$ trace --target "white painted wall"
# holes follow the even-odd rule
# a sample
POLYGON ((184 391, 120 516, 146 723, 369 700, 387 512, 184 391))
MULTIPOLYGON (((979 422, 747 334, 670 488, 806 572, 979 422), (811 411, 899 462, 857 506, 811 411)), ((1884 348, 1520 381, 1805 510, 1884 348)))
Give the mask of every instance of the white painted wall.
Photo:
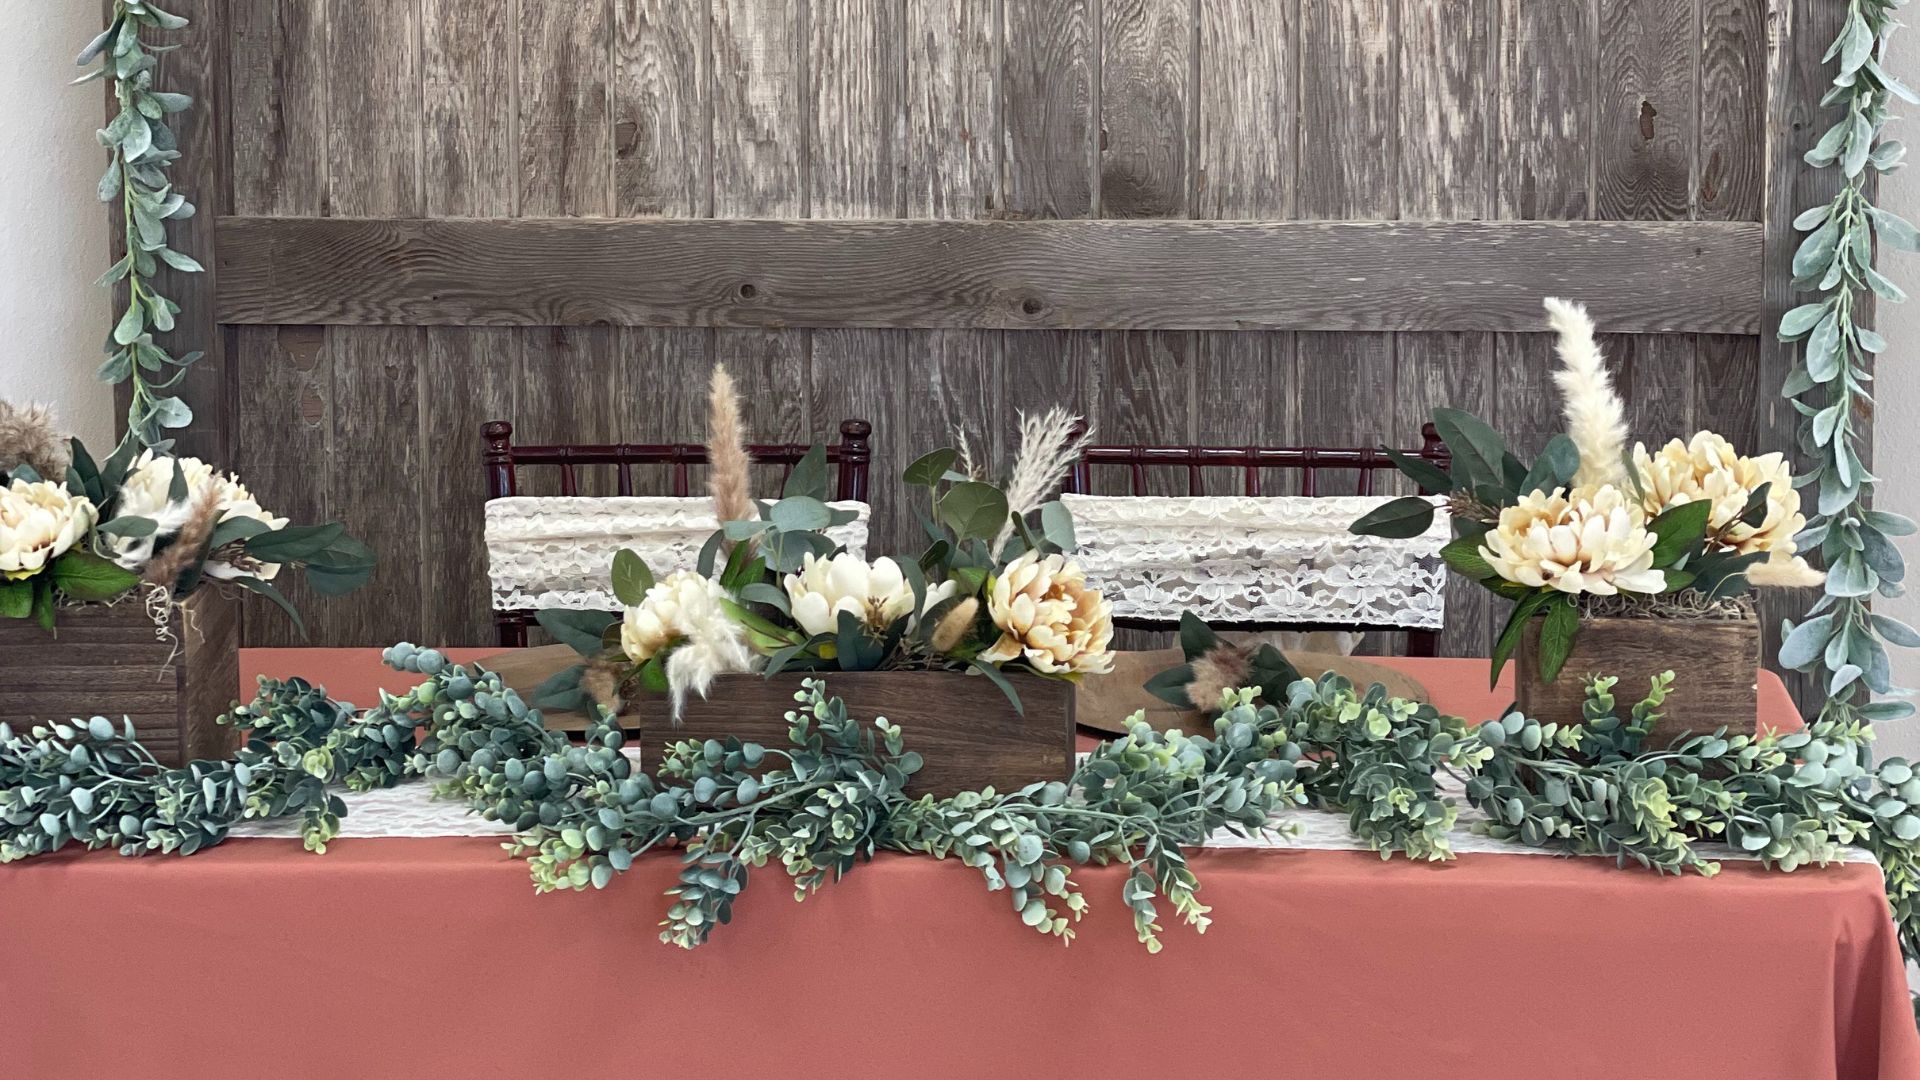
POLYGON ((112 391, 93 379, 110 319, 108 291, 91 285, 108 264, 106 212, 93 193, 107 160, 92 133, 105 122, 101 85, 66 86, 80 72, 72 58, 101 27, 100 4, 68 0, 6 0, 6 33, 0 36, 0 100, 13 104, 0 112, 0 191, 6 192, 0 232, 0 399, 51 402, 66 426, 92 446, 110 446, 114 425, 112 391))
MULTIPOLYGON (((1879 507, 1920 518, 1920 417, 1920 372, 1911 359, 1920 348, 1920 298, 1903 304, 1880 304, 1877 325, 1891 345, 1877 372, 1874 472, 1885 480, 1876 499, 1879 507)), ((1883 178, 1878 202, 1910 220, 1920 221, 1920 158, 1913 164, 1883 178)), ((1896 77, 1912 86, 1920 76, 1920 34, 1910 30, 1895 37, 1889 55, 1896 77)), ((1920 717, 1882 727, 1880 753, 1920 758, 1920 717)), ((1913 297, 1920 297, 1920 256, 1883 252, 1878 266, 1913 297)), ((1920 580, 1909 575, 1909 596, 1882 602, 1884 611, 1920 627, 1920 580)), ((1920 650, 1893 650, 1894 683, 1899 686, 1920 688, 1920 650)), ((1920 545, 1910 538, 1900 544, 1915 572, 1920 572, 1920 545)), ((1891 135, 1912 144, 1916 138, 1908 121, 1891 124, 1891 135)))

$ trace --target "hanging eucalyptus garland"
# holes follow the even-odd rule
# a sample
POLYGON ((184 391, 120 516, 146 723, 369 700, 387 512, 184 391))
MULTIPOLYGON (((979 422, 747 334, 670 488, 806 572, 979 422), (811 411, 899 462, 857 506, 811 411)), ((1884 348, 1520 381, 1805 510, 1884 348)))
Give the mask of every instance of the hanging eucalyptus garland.
POLYGON ((173 329, 180 306, 157 290, 154 280, 162 264, 182 273, 202 272, 200 262, 170 247, 167 223, 192 217, 195 206, 172 187, 167 170, 181 156, 166 118, 189 108, 194 101, 187 95, 156 90, 152 79, 158 56, 174 47, 145 45, 142 29, 179 30, 189 22, 141 0, 115 0, 108 26, 77 56, 78 65, 99 64, 75 83, 106 79, 112 86, 120 111, 96 136, 112 157, 97 189, 102 203, 119 203, 127 252, 97 283, 109 287, 125 280, 127 304, 114 326, 98 376, 109 384, 131 383, 127 439, 138 444, 166 449, 165 430, 186 427, 194 417, 186 402, 170 393, 201 352, 175 357, 154 338, 173 329))
POLYGON ((1882 695, 1893 692, 1886 643, 1920 647, 1920 633, 1897 619, 1870 610, 1870 598, 1901 596, 1906 565, 1891 538, 1913 534, 1916 525, 1903 516, 1869 508, 1877 480, 1862 463, 1862 433, 1855 425, 1870 405, 1870 357, 1886 350, 1886 340, 1856 320, 1871 295, 1894 303, 1906 299, 1903 291, 1873 267, 1875 238, 1884 246, 1920 252, 1920 229, 1874 204, 1867 194, 1869 176, 1901 167, 1905 146, 1881 137, 1892 97, 1919 104, 1920 98, 1881 67, 1896 11, 1906 0, 1850 0, 1843 29, 1824 57, 1839 66, 1823 105, 1843 105, 1844 113, 1805 157, 1809 165, 1840 168, 1845 183, 1830 202, 1799 215, 1793 226, 1807 233, 1791 260, 1794 288, 1818 297, 1785 313, 1778 332, 1782 341, 1804 341, 1799 362, 1782 391, 1801 415, 1799 447, 1813 465, 1802 470, 1798 483, 1817 488, 1817 512, 1798 539, 1803 550, 1818 546, 1828 573, 1825 595, 1799 624, 1788 623, 1779 663, 1802 672, 1824 671, 1828 698, 1816 719, 1846 723, 1896 720, 1913 714, 1915 706, 1904 700, 1872 702, 1861 688, 1882 695))

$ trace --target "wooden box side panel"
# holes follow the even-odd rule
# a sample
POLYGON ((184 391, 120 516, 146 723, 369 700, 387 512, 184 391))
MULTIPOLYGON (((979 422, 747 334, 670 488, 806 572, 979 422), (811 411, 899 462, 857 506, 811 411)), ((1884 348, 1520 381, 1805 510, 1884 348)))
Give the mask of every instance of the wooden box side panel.
MULTIPOLYGON (((1073 687, 1069 683, 1035 677, 1013 677, 1025 714, 1016 713, 1004 694, 987 679, 946 672, 862 672, 823 675, 828 694, 844 699, 853 718, 865 724, 882 715, 902 728, 906 748, 920 753, 927 764, 910 785, 913 792, 946 795, 990 786, 1003 791, 1041 780, 1066 779, 1074 761, 1073 687)), ((690 697, 678 726, 672 725, 665 699, 648 699, 634 704, 622 723, 638 729, 649 769, 666 741, 734 737, 775 747, 787 745, 786 712, 793 707, 804 676, 722 675, 707 698, 690 697)))
POLYGON ((1590 673, 1617 676, 1616 698, 1624 709, 1640 699, 1654 676, 1670 670, 1677 676, 1655 729, 1656 743, 1688 731, 1706 731, 1721 727, 1750 732, 1757 725, 1761 635, 1757 620, 1687 620, 1599 618, 1584 621, 1572 652, 1559 678, 1550 684, 1539 682, 1538 643, 1542 619, 1535 619, 1526 629, 1516 657, 1516 694, 1521 710, 1544 720, 1576 721, 1584 700, 1584 679, 1590 673))
POLYGON ((132 721, 139 739, 163 764, 178 764, 196 757, 224 757, 233 746, 232 732, 214 722, 231 704, 238 681, 237 604, 207 588, 188 599, 186 616, 176 613, 172 631, 179 644, 159 639, 144 606, 133 598, 111 605, 88 605, 61 609, 52 634, 27 621, 0 620, 0 718, 18 727, 60 722, 97 715, 132 721))

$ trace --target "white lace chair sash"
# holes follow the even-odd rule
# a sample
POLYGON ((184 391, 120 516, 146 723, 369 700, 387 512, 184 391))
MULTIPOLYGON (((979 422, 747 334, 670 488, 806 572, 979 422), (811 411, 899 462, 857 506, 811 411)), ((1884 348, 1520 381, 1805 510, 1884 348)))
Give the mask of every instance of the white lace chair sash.
MULTIPOLYGON (((700 549, 718 526, 709 499, 702 497, 547 497, 513 496, 487 502, 484 530, 493 609, 503 611, 551 609, 614 610, 620 607, 611 592, 610 569, 614 553, 623 548, 634 549, 657 576, 697 567, 700 549)), ((859 514, 855 521, 828 531, 828 535, 847 550, 864 556, 871 508, 865 502, 839 501, 828 505, 859 514)))
POLYGON ((1347 526, 1367 512, 1391 500, 1387 497, 1212 497, 1104 496, 1065 494, 1061 498, 1074 517, 1082 564, 1121 617, 1174 620, 1187 610, 1209 621, 1440 629, 1443 623, 1446 570, 1438 554, 1451 533, 1444 507, 1424 534, 1404 541, 1352 535, 1347 526))

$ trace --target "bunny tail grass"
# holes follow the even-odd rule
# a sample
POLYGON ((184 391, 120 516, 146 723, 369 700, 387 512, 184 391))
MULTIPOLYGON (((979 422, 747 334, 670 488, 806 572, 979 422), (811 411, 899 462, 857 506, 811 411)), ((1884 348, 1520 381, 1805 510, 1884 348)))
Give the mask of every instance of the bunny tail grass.
POLYGON ((1552 375, 1562 397, 1568 432, 1582 459, 1574 483, 1582 487, 1621 483, 1624 479, 1624 456, 1628 437, 1623 408, 1594 337, 1594 324, 1583 305, 1549 297, 1544 303, 1552 329, 1559 335, 1557 349, 1562 367, 1552 375))

